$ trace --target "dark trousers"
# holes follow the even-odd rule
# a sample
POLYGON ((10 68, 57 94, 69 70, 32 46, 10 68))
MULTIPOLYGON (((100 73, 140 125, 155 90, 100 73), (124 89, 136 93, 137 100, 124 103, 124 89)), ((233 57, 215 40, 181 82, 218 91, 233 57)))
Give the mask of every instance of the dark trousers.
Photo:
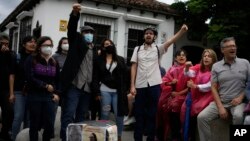
POLYGON ((6 141, 9 141, 10 139, 9 131, 11 130, 13 119, 14 114, 13 113, 13 106, 9 101, 9 93, 6 91, 1 91, 0 89, 0 105, 2 112, 2 127, 0 135, 0 138, 6 141))
POLYGON ((134 110, 134 115, 136 120, 134 133, 134 137, 135 141, 142 141, 143 132, 145 131, 144 129, 148 129, 146 130, 148 136, 147 139, 147 141, 154 141, 154 140, 156 133, 156 119, 157 107, 160 94, 160 85, 156 85, 154 86, 149 86, 145 88, 140 88, 136 89, 137 91, 137 93, 135 97, 134 110), (145 124, 146 126, 146 127, 144 126, 145 124))
POLYGON ((181 140, 181 131, 180 133, 181 129, 180 114, 181 113, 171 112, 170 113, 170 122, 171 134, 171 138, 174 140, 179 140, 177 141, 181 140))
POLYGON ((42 128, 44 129, 43 136, 43 141, 49 141, 53 134, 54 130, 54 125, 55 109, 54 111, 55 104, 52 100, 44 101, 36 101, 28 100, 30 113, 30 129, 29 133, 30 137, 30 141, 38 141, 38 131, 42 128))
POLYGON ((101 111, 100 100, 96 100, 95 98, 96 97, 92 95, 91 97, 90 106, 89 108, 91 112, 91 120, 96 120, 97 116, 98 114, 98 119, 97 120, 100 120, 101 115, 101 111))
POLYGON ((189 126, 190 124, 189 133, 190 137, 189 140, 191 141, 195 141, 196 140, 196 136, 197 124, 197 118, 195 115, 194 117, 190 117, 190 122, 189 126))
POLYGON ((66 95, 63 98, 62 106, 61 121, 61 127, 60 136, 62 140, 62 141, 66 141, 66 131, 68 124, 72 123, 83 122, 85 113, 88 112, 89 108, 90 94, 79 89, 73 86, 68 90, 68 91, 66 95))

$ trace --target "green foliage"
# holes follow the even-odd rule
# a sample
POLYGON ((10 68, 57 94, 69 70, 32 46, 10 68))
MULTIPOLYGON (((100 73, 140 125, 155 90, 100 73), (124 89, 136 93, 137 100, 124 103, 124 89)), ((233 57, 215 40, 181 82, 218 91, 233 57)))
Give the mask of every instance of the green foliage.
POLYGON ((188 36, 190 40, 194 40, 203 41, 200 39, 207 39, 208 41, 212 41, 219 42, 222 38, 232 36, 236 37, 238 48, 239 46, 239 51, 240 55, 243 55, 246 59, 250 55, 246 56, 245 53, 248 47, 248 42, 250 31, 250 21, 249 23, 250 15, 250 2, 247 0, 190 0, 186 2, 178 2, 171 5, 171 7, 179 12, 180 16, 175 18, 176 24, 180 25, 184 23, 188 24, 190 31, 188 32, 188 36), (206 24, 207 19, 210 19, 210 23, 206 24))

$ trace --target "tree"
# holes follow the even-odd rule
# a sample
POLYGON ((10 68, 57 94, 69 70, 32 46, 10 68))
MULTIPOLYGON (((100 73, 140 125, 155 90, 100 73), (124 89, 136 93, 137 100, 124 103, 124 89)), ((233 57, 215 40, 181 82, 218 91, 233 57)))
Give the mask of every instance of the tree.
POLYGON ((177 24, 185 22, 187 23, 189 27, 188 38, 192 40, 201 40, 202 39, 208 41, 214 41, 219 42, 222 38, 227 37, 234 36, 236 39, 238 47, 238 56, 245 58, 250 59, 250 55, 247 54, 248 43, 250 30, 250 21, 249 23, 250 15, 250 8, 249 10, 250 3, 246 0, 240 0, 242 1, 236 0, 190 0, 186 2, 180 2, 174 3, 170 6, 178 11, 179 11, 180 16, 175 19, 177 24), (211 21, 207 24, 205 22, 209 19, 211 21))

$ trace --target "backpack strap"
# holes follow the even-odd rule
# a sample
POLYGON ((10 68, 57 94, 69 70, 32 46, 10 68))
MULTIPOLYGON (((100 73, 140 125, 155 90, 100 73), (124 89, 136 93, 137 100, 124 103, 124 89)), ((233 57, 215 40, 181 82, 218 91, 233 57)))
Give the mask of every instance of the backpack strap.
MULTIPOLYGON (((158 46, 156 45, 158 57, 158 61, 159 67, 160 69, 160 52, 158 46)), ((141 47, 142 46, 138 46, 137 55, 137 63, 138 65, 138 53, 141 47)), ((137 67, 138 67, 139 66, 137 66, 137 67)))
POLYGON ((160 52, 158 46, 156 45, 158 56, 159 62, 160 60, 160 52))
MULTIPOLYGON (((159 61, 160 59, 160 52, 158 46, 156 45, 158 56, 159 61)), ((142 46, 138 46, 137 55, 137 62, 138 60, 138 53, 141 47, 142 46)))

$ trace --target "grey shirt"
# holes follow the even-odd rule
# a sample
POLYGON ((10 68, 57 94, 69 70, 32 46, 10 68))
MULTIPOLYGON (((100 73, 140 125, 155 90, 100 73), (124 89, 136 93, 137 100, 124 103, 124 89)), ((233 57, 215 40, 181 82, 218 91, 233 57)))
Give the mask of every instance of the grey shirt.
POLYGON ((93 49, 91 48, 89 48, 80 66, 80 68, 77 74, 72 83, 74 85, 79 89, 83 89, 85 92, 89 92, 89 93, 91 92, 90 85, 90 84, 92 80, 93 64, 93 49), (84 85, 84 89, 83 87, 84 85))
POLYGON ((231 100, 235 98, 240 95, 240 93, 244 91, 246 87, 246 83, 248 79, 250 72, 250 68, 249 63, 246 59, 236 58, 233 64, 229 64, 224 61, 224 59, 214 64, 212 68, 212 74, 211 81, 217 83, 218 85, 218 92, 221 100, 224 106, 231 102, 231 100))
POLYGON ((57 53, 52 56, 59 64, 60 70, 61 71, 67 56, 67 54, 61 53, 62 54, 57 53))

